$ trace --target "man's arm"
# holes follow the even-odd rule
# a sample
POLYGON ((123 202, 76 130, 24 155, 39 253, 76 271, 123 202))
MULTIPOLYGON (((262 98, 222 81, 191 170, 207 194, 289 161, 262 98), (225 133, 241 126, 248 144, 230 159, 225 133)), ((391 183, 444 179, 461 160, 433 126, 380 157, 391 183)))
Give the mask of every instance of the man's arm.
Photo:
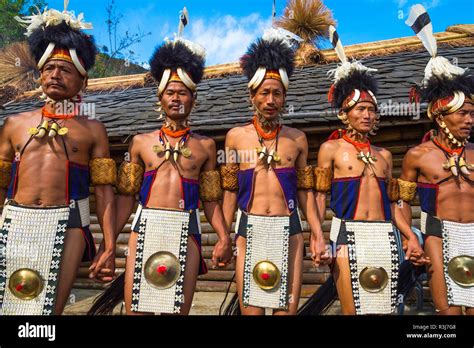
MULTIPOLYGON (((237 191, 232 191, 224 189, 223 194, 223 201, 222 208, 225 220, 227 225, 227 228, 230 232, 234 219, 235 213, 237 209, 237 191)), ((225 145, 226 157, 228 154, 230 158, 225 159, 227 160, 226 166, 239 166, 237 158, 237 153, 235 149, 234 140, 235 129, 231 129, 226 136, 225 145)))
MULTIPOLYGON (((119 192, 116 198, 116 207, 117 211, 116 218, 115 240, 121 232, 128 221, 135 205, 136 199, 134 193, 130 194, 123 194, 119 192)), ((140 140, 139 136, 135 136, 131 141, 128 151, 125 155, 124 162, 128 162, 139 166, 143 168, 145 167, 143 162, 140 156, 140 140)), ((140 184, 143 178, 143 173, 140 175, 142 179, 138 178, 140 184)), ((136 185, 138 189, 140 185, 136 185)))
MULTIPOLYGON (((212 259, 213 266, 223 266, 231 260, 232 256, 232 243, 223 213, 218 201, 203 201, 204 214, 218 236, 218 241, 214 248, 212 259)), ((217 157, 215 141, 211 139, 205 139, 205 145, 208 157, 201 170, 202 173, 216 170, 217 157)), ((220 174, 216 173, 217 177, 220 174)), ((220 186, 220 179, 219 181, 218 180, 220 186)))
POLYGON ((12 121, 8 116, 4 122, 3 126, 0 129, 0 175, 2 184, 0 188, 0 209, 3 209, 3 205, 5 200, 9 180, 11 176, 11 163, 14 158, 14 148, 12 145, 10 136, 12 127, 11 125, 12 121))
MULTIPOLYGON (((387 169, 386 176, 387 182, 390 182, 390 179, 392 179, 393 164, 392 153, 386 149, 380 148, 380 155, 383 157, 387 164, 387 169)), ((390 206, 391 210, 391 215, 394 216, 395 212, 394 210, 397 204, 397 202, 392 202, 390 206)))
MULTIPOLYGON (((314 199, 315 205, 316 219, 317 227, 315 227, 317 233, 313 238, 313 233, 311 236, 310 246, 312 257, 316 267, 318 266, 318 257, 314 255, 321 252, 321 243, 325 245, 322 228, 326 213, 326 192, 322 191, 316 191, 314 199)), ((332 169, 333 157, 334 152, 337 150, 337 146, 331 142, 325 142, 320 147, 318 155, 318 168, 332 169)), ((327 256, 326 260, 331 256, 327 256)), ((323 249, 323 250, 325 254, 325 249, 323 249)))
MULTIPOLYGON (((400 197, 399 201, 393 205, 393 222, 406 239, 406 244, 404 247, 406 254, 406 259, 410 260, 415 265, 421 265, 429 262, 429 258, 423 256, 424 252, 419 244, 418 239, 412 230, 411 230, 412 216, 411 206, 409 201, 405 201, 400 197)), ((416 182, 418 177, 418 159, 419 155, 416 148, 413 148, 408 151, 404 158, 402 166, 402 173, 400 177, 401 180, 409 182, 416 182)))
MULTIPOLYGON (((103 232, 103 250, 100 250, 90 268, 90 278, 98 278, 103 281, 110 281, 113 279, 115 266, 115 241, 114 237, 115 223, 115 215, 114 192, 111 184, 95 185, 96 211, 99 223, 103 232)), ((110 158, 108 139, 106 130, 103 124, 99 122, 94 122, 92 134, 94 138, 94 143, 91 154, 91 160, 102 158, 110 158)))

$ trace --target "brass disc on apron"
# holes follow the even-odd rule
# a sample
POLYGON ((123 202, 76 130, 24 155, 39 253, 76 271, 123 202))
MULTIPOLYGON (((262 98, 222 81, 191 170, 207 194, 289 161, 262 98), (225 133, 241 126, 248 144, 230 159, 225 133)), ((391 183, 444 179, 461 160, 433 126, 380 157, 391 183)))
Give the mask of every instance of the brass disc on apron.
POLYGON ((166 251, 162 251, 152 254, 145 263, 144 274, 146 281, 152 286, 158 289, 166 289, 172 287, 178 280, 181 274, 181 266, 177 257, 171 253, 166 251))
POLYGON ((359 283, 361 284, 362 288, 369 292, 373 293, 382 291, 387 285, 388 281, 388 275, 384 268, 380 267, 366 267, 359 273, 359 283))
POLYGON ((267 290, 271 290, 275 288, 279 285, 281 276, 280 272, 278 268, 275 264, 270 261, 259 261, 255 266, 253 270, 253 278, 256 284, 262 289, 267 290))
POLYGON ((474 286, 474 257, 466 255, 461 255, 451 259, 448 264, 448 274, 453 281, 458 285, 466 287, 470 287, 474 286))
POLYGON ((8 285, 9 289, 14 296, 22 300, 31 300, 35 298, 40 294, 43 289, 44 284, 42 279, 39 273, 31 269, 26 268, 22 268, 17 270, 11 274, 8 285))

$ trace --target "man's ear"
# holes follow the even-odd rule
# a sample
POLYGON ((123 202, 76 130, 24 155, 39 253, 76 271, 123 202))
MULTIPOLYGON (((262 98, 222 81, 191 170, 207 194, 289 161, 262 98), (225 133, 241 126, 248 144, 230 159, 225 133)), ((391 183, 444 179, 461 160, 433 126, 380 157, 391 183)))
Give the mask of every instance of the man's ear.
POLYGON ((88 76, 85 76, 83 80, 83 85, 82 90, 85 90, 87 88, 88 84, 88 76))
POLYGON ((249 93, 249 98, 253 105, 253 103, 254 99, 256 95, 256 91, 254 90, 250 90, 249 93))
POLYGON ((39 74, 38 78, 34 79, 34 82, 39 85, 41 85, 42 77, 42 70, 39 70, 39 74))

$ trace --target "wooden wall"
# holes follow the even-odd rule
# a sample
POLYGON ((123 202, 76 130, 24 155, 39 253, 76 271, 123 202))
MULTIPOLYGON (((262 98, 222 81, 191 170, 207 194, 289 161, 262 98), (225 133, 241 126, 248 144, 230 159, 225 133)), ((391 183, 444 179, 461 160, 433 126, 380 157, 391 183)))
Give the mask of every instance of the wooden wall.
MULTIPOLYGON (((418 144, 425 133, 429 128, 429 122, 406 122, 393 120, 384 124, 379 131, 379 134, 371 138, 372 144, 384 147, 392 152, 394 165, 394 176, 399 177, 403 158, 407 150, 412 146, 418 144)), ((202 213, 201 219, 202 225, 202 233, 203 255, 210 270, 208 274, 199 276, 197 287, 197 291, 226 291, 234 273, 234 266, 230 265, 223 269, 214 270, 210 269, 211 263, 210 259, 212 254, 213 247, 217 241, 217 237, 202 213)), ((309 255, 304 261, 304 266, 302 296, 309 296, 327 279, 329 270, 328 265, 316 269, 312 267, 309 255)), ((325 141, 332 130, 336 129, 340 125, 336 123, 332 125, 299 127, 307 134, 309 145, 309 164, 316 164, 318 147, 325 141)), ((125 252, 130 231, 130 223, 133 217, 132 216, 117 240, 117 250, 116 269, 117 273, 123 272, 125 265, 125 252)), ((87 278, 87 265, 83 264, 80 270, 74 286, 78 288, 103 288, 102 284, 94 283, 87 278)), ((111 138, 111 147, 112 155, 119 164, 123 159, 123 153, 127 150, 127 145, 121 142, 124 140, 111 138)), ((91 229, 97 246, 102 239, 101 231, 94 213, 95 209, 94 197, 91 195, 91 210, 93 214, 91 221, 91 229)), ((330 220, 333 214, 327 210, 323 228, 325 238, 329 239, 330 220)), ((413 207, 414 226, 419 226, 420 211, 418 202, 416 200, 413 207)), ((219 148, 223 148, 224 132, 210 134, 217 142, 219 148)), ((305 244, 308 252, 309 229, 307 223, 303 221, 305 244)))

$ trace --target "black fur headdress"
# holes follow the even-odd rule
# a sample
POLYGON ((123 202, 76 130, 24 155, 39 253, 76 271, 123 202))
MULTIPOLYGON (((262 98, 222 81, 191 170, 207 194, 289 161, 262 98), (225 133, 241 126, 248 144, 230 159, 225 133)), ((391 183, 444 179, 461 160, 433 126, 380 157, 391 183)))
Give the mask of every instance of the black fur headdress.
POLYGON ((83 76, 94 65, 97 49, 93 38, 81 31, 84 29, 92 29, 92 24, 84 22, 82 13, 76 17, 74 13, 67 11, 68 1, 65 1, 65 7, 63 12, 53 9, 46 10, 30 16, 26 16, 22 18, 14 17, 20 24, 27 28, 26 34, 31 51, 40 70, 53 53, 54 49, 65 49, 69 51, 73 63, 83 76))
POLYGON ((39 62, 49 44, 54 43, 56 48, 75 49, 79 58, 83 61, 85 70, 89 70, 94 64, 97 51, 93 37, 84 33, 79 30, 69 27, 65 22, 61 22, 60 24, 52 26, 48 26, 43 29, 39 29, 32 32, 28 39, 30 49, 37 63, 39 62))
POLYGON ((353 70, 348 75, 337 81, 334 85, 332 93, 332 106, 340 110, 346 98, 353 93, 356 88, 360 91, 370 91, 376 96, 378 87, 376 79, 366 70, 353 70))
POLYGON ((471 71, 466 71, 461 75, 457 75, 451 78, 449 78, 442 76, 436 76, 434 75, 421 86, 416 87, 422 101, 430 102, 433 101, 451 96, 456 92, 463 92, 465 96, 470 96, 474 95, 474 75, 471 71))
POLYGON ((359 97, 355 96, 358 100, 353 99, 352 104, 362 101, 376 102, 375 96, 377 95, 377 80, 372 76, 371 72, 376 71, 376 69, 372 69, 365 66, 359 61, 349 61, 346 56, 341 40, 334 26, 329 26, 329 38, 341 63, 336 68, 329 71, 329 75, 333 76, 334 82, 329 91, 328 95, 328 99, 332 106, 340 110, 346 107, 350 107, 350 105, 344 105, 345 100, 352 95, 358 90, 361 94, 359 97), (365 96, 362 95, 363 92, 367 92, 365 96))
POLYGON ((246 77, 251 80, 257 71, 259 67, 263 67, 269 70, 278 70, 281 68, 285 69, 288 77, 291 77, 294 69, 294 52, 290 47, 281 40, 277 40, 275 39, 270 41, 264 40, 260 38, 249 46, 247 53, 241 57, 240 62, 241 67, 246 77))
POLYGON ((159 83, 164 75, 165 70, 169 69, 176 72, 178 68, 182 69, 191 77, 192 81, 196 84, 200 82, 203 76, 205 61, 204 56, 193 52, 181 39, 176 41, 170 41, 166 42, 155 50, 150 60, 151 74, 159 83))

